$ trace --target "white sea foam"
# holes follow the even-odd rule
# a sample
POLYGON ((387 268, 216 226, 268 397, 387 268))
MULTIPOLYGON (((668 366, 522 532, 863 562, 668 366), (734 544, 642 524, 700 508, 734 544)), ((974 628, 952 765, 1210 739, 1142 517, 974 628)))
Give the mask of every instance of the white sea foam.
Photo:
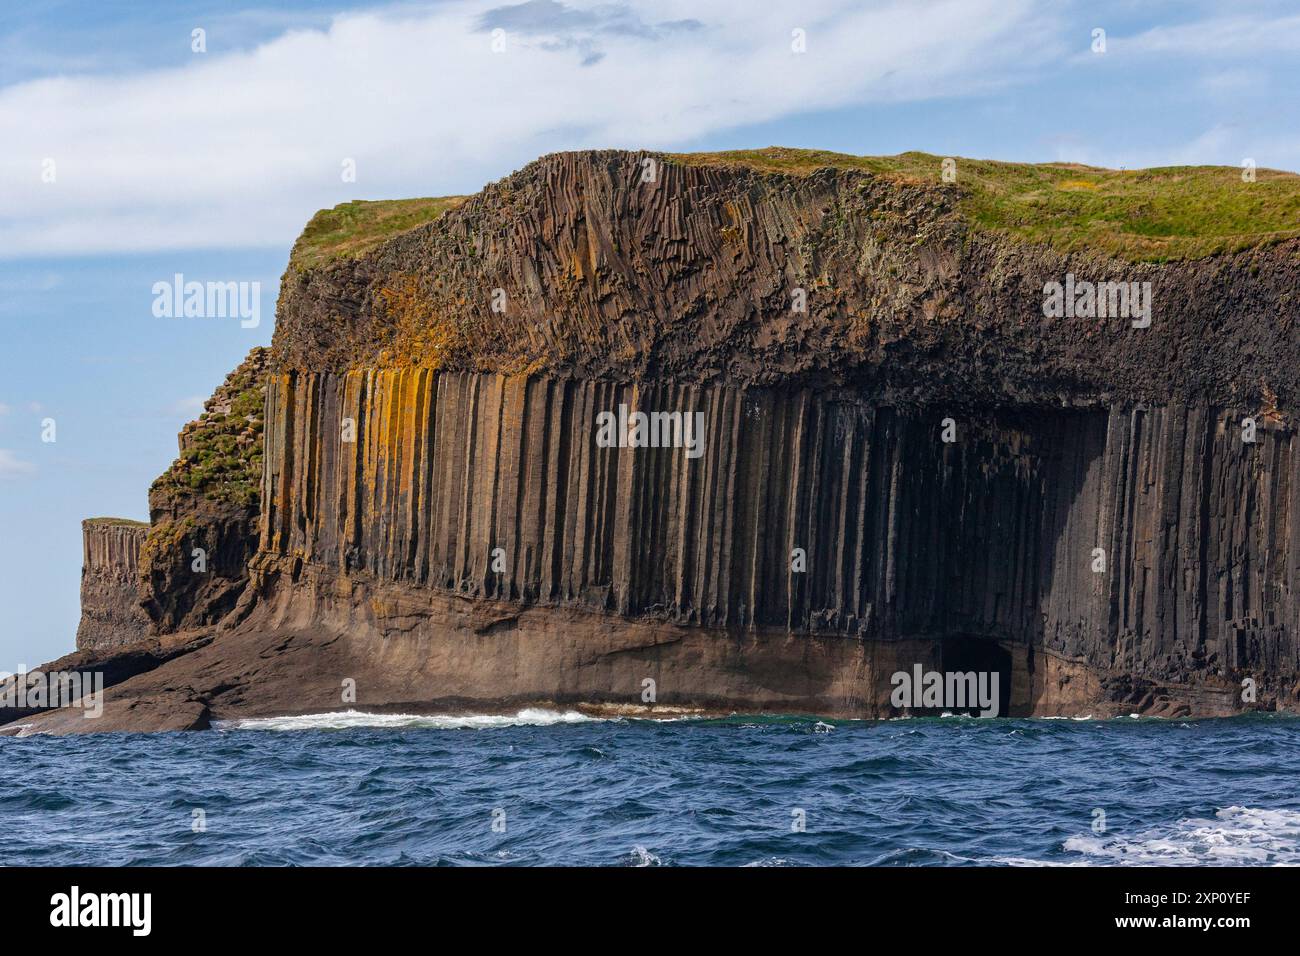
POLYGON ((263 718, 252 718, 215 722, 214 727, 219 730, 338 730, 358 728, 395 729, 486 729, 519 726, 546 726, 592 722, 602 720, 573 711, 556 711, 537 708, 526 708, 514 714, 499 714, 427 715, 367 713, 354 710, 316 714, 263 718))
POLYGON ((645 867, 658 866, 662 865, 662 861, 657 855, 640 845, 634 845, 629 855, 629 862, 636 867, 645 867))
POLYGON ((1104 865, 1300 865, 1300 812, 1231 806, 1217 811, 1213 819, 1185 818, 1173 825, 1141 832, 1132 836, 1118 834, 1080 835, 1066 839, 1064 849, 1079 854, 1088 862, 1104 865))

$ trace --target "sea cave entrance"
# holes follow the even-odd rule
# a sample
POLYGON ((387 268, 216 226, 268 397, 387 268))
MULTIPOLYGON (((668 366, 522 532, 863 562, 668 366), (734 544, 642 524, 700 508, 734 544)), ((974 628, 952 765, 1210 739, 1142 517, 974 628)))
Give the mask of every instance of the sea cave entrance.
MULTIPOLYGON (((959 673, 974 673, 977 678, 977 684, 997 699, 997 716, 1005 717, 1010 715, 1012 672, 1012 655, 996 641, 990 638, 967 635, 955 635, 941 639, 941 669, 945 675, 959 673), (992 684, 996 675, 996 695, 992 684)), ((950 712, 978 715, 979 706, 949 708, 950 712)))

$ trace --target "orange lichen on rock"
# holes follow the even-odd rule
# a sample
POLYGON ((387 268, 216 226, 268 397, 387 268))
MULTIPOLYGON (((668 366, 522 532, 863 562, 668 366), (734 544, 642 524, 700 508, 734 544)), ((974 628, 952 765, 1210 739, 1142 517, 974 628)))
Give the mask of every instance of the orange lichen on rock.
POLYGON ((394 347, 387 356, 391 364, 418 365, 434 369, 440 368, 451 359, 466 359, 472 354, 471 344, 477 338, 464 320, 451 320, 438 313, 431 304, 429 296, 421 287, 417 277, 409 274, 397 274, 377 291, 388 317, 395 325, 394 347), (395 355, 401 355, 401 361, 392 360, 395 355))

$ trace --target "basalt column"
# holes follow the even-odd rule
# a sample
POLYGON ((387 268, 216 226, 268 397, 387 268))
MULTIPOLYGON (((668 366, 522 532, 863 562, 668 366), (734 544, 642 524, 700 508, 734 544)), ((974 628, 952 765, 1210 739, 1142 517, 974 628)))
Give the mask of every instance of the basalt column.
POLYGON ((1041 634, 1040 602, 1050 586, 1056 539, 1070 522, 1072 502, 1105 450, 1105 415, 1004 416, 963 424, 959 442, 940 441, 940 415, 875 408, 848 395, 775 390, 626 385, 490 375, 441 374, 414 370, 278 376, 271 384, 262 551, 349 573, 529 603, 574 603, 626 615, 656 615, 681 623, 888 638, 964 631, 1025 642, 1041 634), (619 408, 704 414, 699 458, 680 448, 602 448, 597 445, 598 415, 619 408))
POLYGON ((754 628, 872 640, 975 638, 1038 648, 1103 669, 1170 680, 1260 668, 1295 671, 1294 534, 1293 442, 1286 430, 1264 427, 1253 445, 1240 441, 1232 413, 1207 409, 1076 411, 1005 410, 959 414, 945 442, 942 410, 878 408, 849 393, 627 384, 405 370, 276 375, 268 389, 268 437, 260 550, 267 557, 405 585, 530 604, 561 605, 740 632, 754 628), (626 409, 704 415, 698 458, 681 447, 600 447, 598 415, 626 409))
POLYGON ((83 565, 81 585, 81 617, 76 638, 77 650, 110 648, 136 642, 148 636, 149 619, 141 607, 138 592, 139 556, 149 526, 141 523, 110 519, 91 519, 83 522, 83 565))

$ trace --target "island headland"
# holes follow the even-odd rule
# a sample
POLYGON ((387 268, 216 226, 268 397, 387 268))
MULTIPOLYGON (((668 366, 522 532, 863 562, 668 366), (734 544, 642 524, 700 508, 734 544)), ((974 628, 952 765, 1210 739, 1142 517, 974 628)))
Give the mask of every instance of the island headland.
POLYGON ((497 711, 537 704, 643 716, 743 711, 873 718, 899 716, 891 677, 915 669, 998 674, 1001 716, 1208 716, 1300 706, 1300 447, 1294 436, 1300 373, 1300 177, 1203 166, 1122 172, 1067 164, 1006 164, 911 154, 875 158, 776 148, 727 154, 588 151, 547 155, 473 196, 347 204, 317 214, 294 247, 282 282, 272 347, 254 350, 180 436, 180 457, 149 489, 149 523, 87 520, 78 651, 46 667, 104 672, 103 716, 87 721, 75 708, 0 708, 21 733, 200 729, 220 720, 349 709, 394 712, 497 711))

